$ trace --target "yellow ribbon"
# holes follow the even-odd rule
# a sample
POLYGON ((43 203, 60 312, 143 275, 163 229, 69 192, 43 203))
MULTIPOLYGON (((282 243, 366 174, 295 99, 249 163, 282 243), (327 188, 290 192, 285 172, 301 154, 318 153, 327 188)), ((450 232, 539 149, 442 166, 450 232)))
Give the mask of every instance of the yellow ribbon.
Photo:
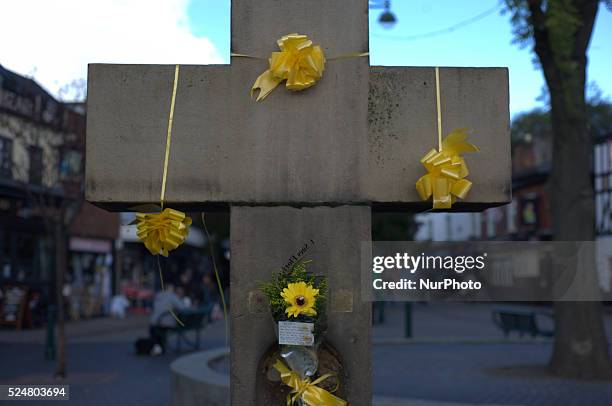
POLYGON ((137 236, 141 240, 152 255, 156 255, 160 254, 167 258, 169 252, 182 244, 185 240, 188 234, 188 227, 192 224, 192 220, 183 212, 169 208, 163 209, 164 205, 171 143, 173 121, 179 76, 180 66, 177 64, 175 68, 172 94, 171 99, 163 166, 162 182, 160 196, 160 207, 152 205, 133 208, 140 213, 136 213, 136 220, 132 223, 137 225, 137 236), (160 213, 147 213, 145 212, 159 209, 160 213))
POLYGON ((435 149, 430 150, 420 161, 429 173, 421 177, 416 183, 416 188, 422 200, 428 200, 433 194, 433 209, 450 209, 457 198, 465 199, 473 183, 464 178, 469 174, 467 166, 461 154, 465 152, 477 152, 478 148, 467 141, 466 129, 456 129, 445 138, 439 151, 435 149))
POLYGON ((277 360, 273 366, 280 374, 282 382, 293 389, 287 397, 287 406, 293 406, 299 398, 308 406, 344 406, 348 403, 344 400, 321 388, 317 387, 316 385, 335 375, 331 374, 326 374, 311 382, 309 378, 301 379, 297 373, 289 369, 281 360, 277 360))
POLYGON ((273 52, 269 60, 269 68, 257 78, 251 90, 251 98, 256 90, 260 90, 257 101, 263 100, 269 94, 284 80, 286 80, 286 88, 290 90, 297 91, 303 90, 314 85, 322 76, 325 66, 326 60, 322 48, 318 45, 314 45, 312 41, 305 35, 294 33, 281 37, 277 42, 281 52, 273 52))
POLYGON ((467 129, 455 129, 442 141, 442 126, 439 68, 435 67, 435 72, 438 145, 438 150, 432 148, 420 161, 429 173, 421 177, 416 183, 416 189, 422 200, 427 200, 433 195, 433 209, 450 209, 455 202, 457 198, 464 199, 472 187, 472 182, 465 179, 469 173, 467 166, 461 154, 465 152, 475 152, 480 151, 477 147, 467 141, 467 129))
POLYGON ((160 255, 167 257, 170 251, 175 249, 183 243, 188 235, 189 227, 192 223, 191 218, 186 216, 185 213, 170 208, 166 208, 160 213, 147 214, 145 213, 136 213, 137 235, 140 240, 144 242, 145 246, 152 255, 160 255))

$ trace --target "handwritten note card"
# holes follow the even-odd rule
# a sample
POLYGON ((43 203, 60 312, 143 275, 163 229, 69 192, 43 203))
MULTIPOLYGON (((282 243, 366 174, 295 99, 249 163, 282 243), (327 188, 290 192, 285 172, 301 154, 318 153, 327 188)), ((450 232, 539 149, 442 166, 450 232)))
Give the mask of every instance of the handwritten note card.
POLYGON ((314 329, 314 323, 291 322, 285 321, 281 321, 278 323, 279 331, 279 344, 284 345, 289 345, 312 346, 314 343, 314 337, 313 333, 314 329))

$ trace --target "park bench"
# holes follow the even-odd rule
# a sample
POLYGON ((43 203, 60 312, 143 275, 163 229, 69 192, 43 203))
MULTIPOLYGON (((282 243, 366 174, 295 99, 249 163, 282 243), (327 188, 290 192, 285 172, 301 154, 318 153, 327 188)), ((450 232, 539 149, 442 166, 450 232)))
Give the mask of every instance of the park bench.
MULTIPOLYGON (((181 352, 182 344, 185 344, 188 349, 197 350, 200 348, 200 331, 208 325, 210 313, 199 310, 185 310, 178 313, 177 316, 183 325, 178 324, 174 327, 165 329, 165 341, 168 346, 170 343, 170 337, 175 335, 175 345, 173 349, 176 353, 181 352), (195 339, 191 340, 188 336, 187 333, 192 331, 195 332, 195 339)), ((173 317, 168 310, 168 312, 161 316, 160 319, 163 317, 173 317)))
POLYGON ((539 336, 546 337, 552 337, 554 334, 554 329, 543 329, 538 326, 537 317, 542 316, 547 317, 552 319, 552 315, 548 313, 532 311, 509 309, 494 309, 492 315, 493 321, 503 332, 506 337, 513 331, 517 331, 520 337, 527 334, 533 337, 539 336))

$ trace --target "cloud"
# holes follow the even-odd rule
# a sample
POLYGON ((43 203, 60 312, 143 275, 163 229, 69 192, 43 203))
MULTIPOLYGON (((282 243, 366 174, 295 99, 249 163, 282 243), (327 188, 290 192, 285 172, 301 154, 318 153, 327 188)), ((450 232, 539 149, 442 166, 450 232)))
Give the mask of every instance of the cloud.
POLYGON ((32 76, 53 94, 58 95, 60 87, 73 81, 86 78, 88 63, 204 64, 223 63, 222 58, 209 39, 196 37, 190 32, 187 21, 187 0, 15 0, 9 1, 3 0, 1 8, 3 17, 0 26, 0 64, 18 73, 32 76))

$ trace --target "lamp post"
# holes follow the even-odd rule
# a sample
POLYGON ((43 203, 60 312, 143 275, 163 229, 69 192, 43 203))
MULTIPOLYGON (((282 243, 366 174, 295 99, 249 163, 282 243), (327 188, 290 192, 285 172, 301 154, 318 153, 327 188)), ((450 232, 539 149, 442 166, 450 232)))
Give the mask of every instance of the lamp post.
POLYGON ((379 9, 383 10, 378 19, 378 23, 379 22, 383 28, 388 29, 394 27, 397 22, 397 19, 395 15, 391 10, 391 4, 390 0, 369 0, 369 8, 374 10, 379 9))

